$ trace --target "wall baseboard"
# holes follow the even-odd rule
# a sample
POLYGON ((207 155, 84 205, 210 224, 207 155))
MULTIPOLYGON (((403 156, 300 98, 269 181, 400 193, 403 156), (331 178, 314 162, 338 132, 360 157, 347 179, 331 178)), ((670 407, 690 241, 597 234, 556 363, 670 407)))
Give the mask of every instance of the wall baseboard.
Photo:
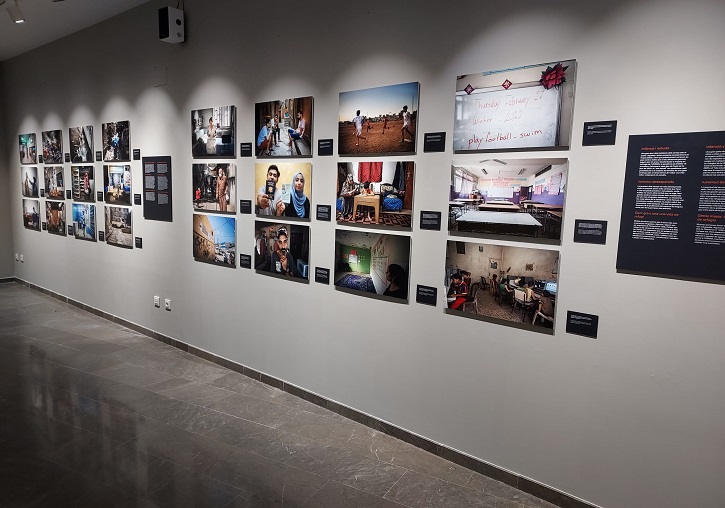
POLYGON ((463 467, 532 495, 563 508, 599 508, 593 504, 526 477, 517 474, 426 438, 357 410, 343 405, 280 379, 268 375, 227 359, 126 320, 27 281, 16 277, 0 279, 0 283, 15 282, 97 316, 125 327, 188 353, 296 396, 368 427, 396 438, 463 467))

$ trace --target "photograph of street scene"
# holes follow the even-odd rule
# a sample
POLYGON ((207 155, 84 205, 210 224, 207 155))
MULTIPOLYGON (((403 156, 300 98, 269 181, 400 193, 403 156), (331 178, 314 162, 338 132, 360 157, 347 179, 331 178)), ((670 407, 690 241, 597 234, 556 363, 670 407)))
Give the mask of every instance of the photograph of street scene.
POLYGON ((213 215, 199 214, 194 213, 193 218, 193 258, 198 261, 232 268, 236 268, 236 218, 213 215))
POLYGON ((91 204, 73 203, 72 209, 73 219, 73 225, 74 235, 76 239, 91 241, 96 241, 96 209, 95 205, 91 204))
POLYGON ((192 173, 193 206, 195 210, 234 214, 237 210, 236 205, 236 164, 221 164, 211 163, 209 164, 192 164, 192 173))
POLYGON ((93 150, 94 146, 93 141, 93 126, 85 126, 81 127, 75 127, 69 129, 70 146, 71 150, 70 154, 72 163, 90 163, 94 162, 93 156, 93 150))
POLYGON ((338 150, 339 155, 376 154, 415 154, 417 118, 419 102, 419 82, 408 83, 339 93, 338 150))
POLYGON ((28 134, 23 134, 19 135, 19 148, 20 164, 35 164, 37 161, 37 148, 36 133, 30 133, 28 134))
POLYGON ((301 98, 287 99, 257 103, 255 109, 255 119, 256 153, 257 157, 308 157, 312 156, 313 130, 313 97, 302 97, 301 98))
POLYGON ((132 212, 131 208, 125 207, 105 206, 105 239, 107 244, 127 248, 133 248, 132 221, 132 212))

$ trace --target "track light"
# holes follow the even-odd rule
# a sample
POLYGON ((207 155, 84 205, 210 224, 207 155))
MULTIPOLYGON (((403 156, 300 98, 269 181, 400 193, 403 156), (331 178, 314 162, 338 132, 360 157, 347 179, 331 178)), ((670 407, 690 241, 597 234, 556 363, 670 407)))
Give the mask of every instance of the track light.
POLYGON ((25 17, 20 9, 18 4, 18 0, 14 0, 14 4, 9 6, 8 6, 7 10, 13 22, 17 24, 25 22, 25 17))

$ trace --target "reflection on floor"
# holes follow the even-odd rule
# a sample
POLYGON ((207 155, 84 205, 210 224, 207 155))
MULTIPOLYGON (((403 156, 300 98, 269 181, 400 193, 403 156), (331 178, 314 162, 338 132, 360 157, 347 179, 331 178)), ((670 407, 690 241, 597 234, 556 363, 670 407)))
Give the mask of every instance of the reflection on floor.
POLYGON ((10 282, 0 285, 0 506, 71 506, 268 507, 436 507, 465 506, 550 507, 554 506, 293 396, 10 282))

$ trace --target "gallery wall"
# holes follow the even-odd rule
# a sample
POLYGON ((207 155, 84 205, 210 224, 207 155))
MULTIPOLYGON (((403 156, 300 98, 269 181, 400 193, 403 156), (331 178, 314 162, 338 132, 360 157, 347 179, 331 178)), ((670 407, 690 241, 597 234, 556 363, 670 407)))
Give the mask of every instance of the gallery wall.
MULTIPOLYGON (((9 144, 5 142, 9 138, 5 124, 5 101, 0 99, 0 141, 0 175, 0 278, 14 277, 13 255, 12 226, 14 214, 11 214, 11 192, 9 188, 10 181, 9 180, 10 171, 6 165, 8 162, 8 153, 7 148, 9 144)), ((0 63, 0 97, 3 97, 3 67, 0 63)), ((17 165, 11 166, 17 168, 17 165)))
MULTIPOLYGON (((173 46, 156 40, 158 0, 2 64, 5 129, 0 153, 0 273, 15 276, 286 381, 460 451, 601 506, 717 506, 725 497, 722 423, 725 419, 725 350, 720 315, 725 293, 722 285, 618 273, 615 266, 628 135, 633 134, 724 130, 725 103, 722 99, 725 4, 718 0, 697 0, 697 7, 674 0, 594 2, 498 2, 453 6, 373 0, 362 3, 307 2, 286 7, 284 16, 275 15, 268 5, 223 1, 186 0, 187 43, 173 46), (254 142, 254 103, 288 97, 314 96, 314 136, 337 139, 338 92, 420 81, 419 133, 445 131, 449 139, 445 153, 423 153, 421 137, 417 140, 410 279, 411 296, 417 283, 439 288, 436 307, 365 298, 313 282, 302 284, 197 262, 192 259, 191 147, 188 130, 190 110, 230 104, 237 106, 237 140, 254 142), (448 232, 419 230, 420 210, 447 211, 450 178, 454 93, 458 75, 575 58, 578 64, 571 150, 560 152, 506 153, 506 157, 568 157, 567 201, 560 246, 536 246, 560 252, 556 333, 547 335, 445 313, 444 281, 448 232), (143 238, 143 248, 128 250, 22 228, 19 162, 15 148, 19 134, 91 124, 129 119, 132 145, 144 155, 171 155, 174 187, 173 223, 144 221, 142 206, 133 206, 134 236, 143 238), (581 147, 583 121, 618 120, 616 146, 581 147), (575 218, 609 221, 607 245, 575 244, 572 239, 575 218), (566 310, 596 314, 600 319, 597 340, 565 333, 566 310), (153 296, 172 299, 171 312, 153 307, 153 296), (124 275, 108 283, 107 266, 124 267, 124 275), (11 261, 7 246, 25 256, 22 264, 11 261), (42 74, 28 75, 28 62, 42 66, 42 74), (362 316, 370 326, 348 326, 362 316), (287 317, 270 325, 269 315, 287 317)), ((338 156, 321 157, 313 147, 312 203, 335 206, 338 156)), ((310 267, 335 267, 335 223, 311 220, 310 267)), ((254 158, 237 158, 237 199, 254 199, 254 158)), ((237 214, 238 253, 253 254, 254 216, 237 214)), ((134 181, 141 182, 140 161, 131 162, 134 181)), ((516 247, 520 242, 498 240, 481 242, 516 247)))

